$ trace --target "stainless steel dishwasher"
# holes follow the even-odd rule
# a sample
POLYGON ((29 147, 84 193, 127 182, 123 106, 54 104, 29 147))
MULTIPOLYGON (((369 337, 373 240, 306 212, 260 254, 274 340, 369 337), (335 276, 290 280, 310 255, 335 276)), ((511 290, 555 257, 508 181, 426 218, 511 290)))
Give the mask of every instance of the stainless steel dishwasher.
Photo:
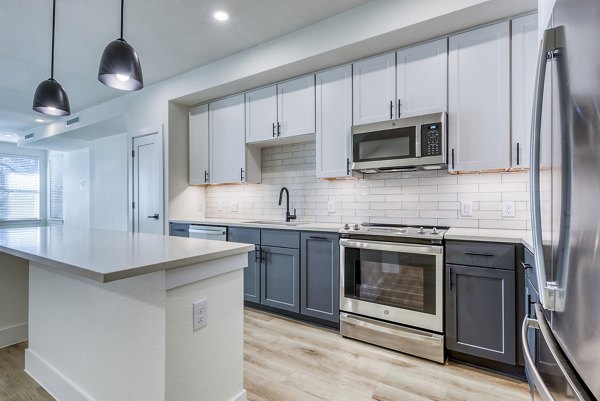
POLYGON ((227 241, 227 227, 220 226, 216 226, 200 225, 190 224, 188 231, 190 238, 196 238, 212 240, 223 241, 227 241))

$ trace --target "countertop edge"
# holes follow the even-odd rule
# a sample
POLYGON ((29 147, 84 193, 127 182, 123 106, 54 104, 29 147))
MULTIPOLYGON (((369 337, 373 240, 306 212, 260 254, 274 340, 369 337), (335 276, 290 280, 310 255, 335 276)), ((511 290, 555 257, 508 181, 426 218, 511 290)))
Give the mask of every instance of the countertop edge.
POLYGON ((198 224, 214 226, 242 227, 264 229, 268 229, 281 230, 323 232, 338 233, 342 225, 334 223, 336 227, 327 228, 323 227, 315 227, 314 224, 329 224, 327 223, 308 222, 293 226, 272 225, 242 222, 220 221, 206 221, 199 219, 170 219, 169 223, 194 224, 198 224))

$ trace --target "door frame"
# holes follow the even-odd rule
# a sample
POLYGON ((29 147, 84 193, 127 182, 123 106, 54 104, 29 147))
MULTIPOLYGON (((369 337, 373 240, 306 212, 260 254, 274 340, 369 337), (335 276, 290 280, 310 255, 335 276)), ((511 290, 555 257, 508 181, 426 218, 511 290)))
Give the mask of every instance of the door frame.
POLYGON ((133 143, 136 138, 138 138, 155 134, 159 134, 162 153, 160 163, 161 163, 160 170, 162 173, 159 178, 159 185, 162 189, 162 209, 160 212, 163 217, 163 227, 162 231, 164 235, 168 220, 165 213, 166 209, 165 184, 165 153, 166 155, 164 132, 163 124, 147 127, 127 134, 127 152, 129 158, 128 167, 128 231, 133 233, 134 223, 134 215, 132 205, 134 198, 134 159, 132 155, 134 147, 133 143))

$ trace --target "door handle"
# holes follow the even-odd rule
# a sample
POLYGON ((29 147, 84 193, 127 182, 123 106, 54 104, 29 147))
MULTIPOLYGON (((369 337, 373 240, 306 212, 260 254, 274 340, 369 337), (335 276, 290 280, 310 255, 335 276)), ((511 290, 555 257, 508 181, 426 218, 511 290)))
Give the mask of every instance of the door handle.
POLYGON ((275 129, 275 123, 272 123, 272 135, 274 138, 276 134, 275 129))
POLYGON ((520 165, 520 145, 517 141, 516 148, 516 164, 519 165, 520 165))
POLYGON ((452 288, 452 267, 448 267, 448 281, 449 289, 451 292, 452 288))
POLYGON ((328 238, 319 236, 311 236, 308 238, 312 239, 319 240, 328 240, 328 238))
POLYGON ((281 125, 278 121, 277 123, 277 136, 278 138, 281 134, 281 125))
POLYGON ((152 219, 158 220, 159 219, 159 215, 157 212, 156 214, 149 216, 147 216, 147 218, 152 219))
POLYGON ((259 246, 255 246, 255 262, 261 263, 263 258, 262 255, 262 251, 259 246))
POLYGON ((475 256, 489 257, 493 257, 495 255, 491 254, 483 253, 471 252, 467 251, 463 253, 466 255, 475 256))
POLYGON ((390 119, 393 119, 393 102, 392 100, 388 103, 390 103, 390 119))
POLYGON ((529 269, 533 268, 532 267, 531 265, 523 262, 520 262, 524 270, 529 269))
POLYGON ((397 104, 397 115, 399 119, 401 115, 401 101, 402 100, 398 99, 397 104))

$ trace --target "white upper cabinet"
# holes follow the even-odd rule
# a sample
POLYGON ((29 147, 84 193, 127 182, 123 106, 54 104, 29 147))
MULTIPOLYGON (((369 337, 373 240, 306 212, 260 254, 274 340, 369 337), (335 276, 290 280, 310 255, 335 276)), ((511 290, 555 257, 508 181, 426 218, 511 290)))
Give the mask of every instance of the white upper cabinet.
POLYGON ((356 125, 387 120, 395 118, 395 99, 396 53, 391 53, 359 61, 353 64, 353 124, 356 125))
POLYGON ((210 182, 209 155, 209 115, 208 104, 190 109, 189 114, 189 180, 190 184, 195 185, 206 184, 210 182))
POLYGON ((240 94, 211 103, 209 107, 210 146, 211 152, 211 183, 222 183, 243 182, 243 171, 245 168, 245 146, 244 95, 240 94))
POLYGON ((449 37, 449 42, 448 91, 449 89, 448 118, 448 149, 449 171, 504 169, 510 168, 510 69, 509 22, 507 21, 449 37))
POLYGON ((538 23, 537 14, 532 14, 512 20, 512 81, 511 85, 512 93, 512 168, 529 168, 530 135, 536 67, 538 51, 537 30, 538 23))
POLYGON ((268 87, 245 93, 246 121, 246 142, 248 143, 265 141, 276 137, 277 111, 277 86, 273 85, 268 87))
POLYGON ((315 134, 315 75, 309 75, 246 93, 246 143, 253 143, 263 142, 278 138, 315 134))
POLYGON ((447 38, 397 51, 397 67, 396 71, 397 93, 396 118, 407 117, 433 113, 447 111, 447 38))
POLYGON ((284 82, 277 85, 277 107, 279 127, 278 136, 287 137, 311 134, 315 134, 315 75, 308 76, 299 78, 284 82))
POLYGON ((333 178, 351 176, 350 166, 352 161, 351 148, 352 102, 352 67, 347 65, 316 74, 316 178, 333 178))

